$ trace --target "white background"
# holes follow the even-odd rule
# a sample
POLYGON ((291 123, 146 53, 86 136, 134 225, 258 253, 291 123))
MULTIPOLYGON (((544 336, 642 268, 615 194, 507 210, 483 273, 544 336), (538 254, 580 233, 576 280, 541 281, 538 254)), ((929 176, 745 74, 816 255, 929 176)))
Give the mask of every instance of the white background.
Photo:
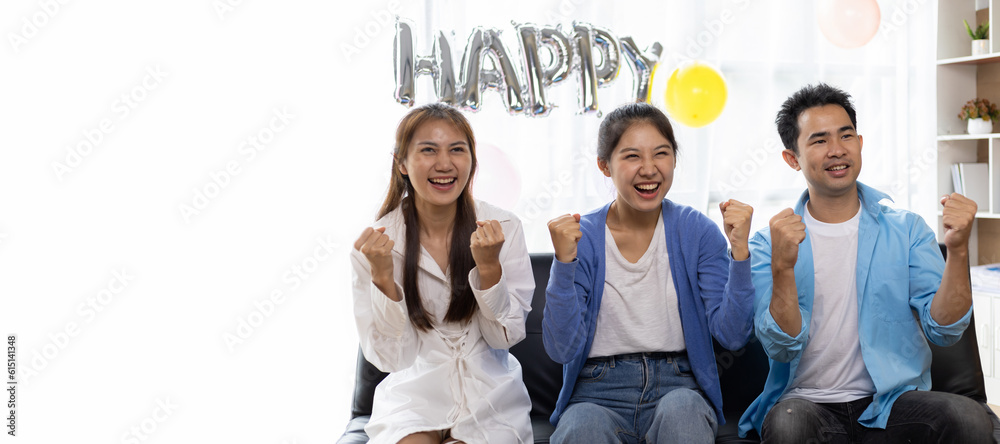
MULTIPOLYGON (((715 215, 714 202, 731 197, 720 184, 738 185, 737 197, 756 206, 755 226, 762 227, 773 212, 791 204, 805 184, 772 150, 774 110, 788 94, 806 83, 827 80, 856 94, 866 151, 864 180, 895 190, 896 202, 933 216, 933 167, 907 175, 907 160, 933 145, 933 32, 933 2, 912 0, 898 30, 883 29, 867 47, 852 51, 833 47, 819 33, 810 1, 647 2, 604 4, 588 0, 507 3, 421 2, 219 1, 101 1, 7 0, 0 7, 0 121, 0 333, 18 335, 18 442, 203 442, 314 443, 335 441, 348 420, 357 345, 350 303, 348 249, 362 228, 371 222, 385 190, 395 125, 407 110, 393 100, 392 47, 395 13, 414 21, 417 53, 428 54, 431 31, 446 30, 458 62, 472 27, 495 27, 511 38, 511 20, 568 26, 572 20, 588 21, 633 38, 643 48, 658 40, 665 47, 662 68, 667 72, 688 57, 684 49, 729 8, 736 18, 707 39, 701 57, 721 68, 729 83, 731 101, 718 121, 702 129, 678 128, 682 162, 670 197, 715 215), (735 172, 750 160, 750 179, 734 183, 735 172), (248 149, 248 137, 267 140, 248 149)), ((575 77, 551 90, 560 107, 544 118, 508 117, 496 93, 487 93, 482 112, 470 116, 481 146, 478 196, 516 211, 524 220, 531 252, 548 250, 544 221, 565 211, 585 212, 612 199, 611 189, 592 165, 598 117, 576 114, 575 77), (557 183, 563 171, 573 172, 572 183, 557 183)), ((632 75, 625 66, 617 83, 599 93, 603 111, 629 99, 632 75)), ((883 21, 908 2, 883 1, 883 21)), ((428 100, 429 78, 417 82, 421 100, 428 100)), ((661 102, 664 74, 654 88, 654 103, 661 102)))

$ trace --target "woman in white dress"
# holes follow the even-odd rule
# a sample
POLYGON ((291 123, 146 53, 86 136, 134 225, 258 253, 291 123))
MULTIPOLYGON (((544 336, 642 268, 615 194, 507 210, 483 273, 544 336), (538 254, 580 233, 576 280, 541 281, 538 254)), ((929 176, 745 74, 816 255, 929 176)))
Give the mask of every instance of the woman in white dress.
POLYGON ((469 123, 459 111, 445 104, 431 104, 409 111, 397 128, 391 184, 375 225, 364 230, 352 249, 354 310, 363 354, 373 364, 390 375, 376 388, 372 416, 366 428, 371 443, 531 443, 530 400, 522 381, 521 366, 507 350, 523 338, 534 283, 520 221, 511 213, 472 198, 471 185, 476 168, 475 140, 469 123))

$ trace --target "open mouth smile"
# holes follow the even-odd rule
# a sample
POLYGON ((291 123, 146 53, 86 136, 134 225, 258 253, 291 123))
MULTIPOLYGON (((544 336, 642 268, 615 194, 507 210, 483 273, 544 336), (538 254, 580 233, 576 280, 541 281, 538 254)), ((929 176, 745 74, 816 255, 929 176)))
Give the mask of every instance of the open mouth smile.
POLYGON ((646 183, 638 184, 634 185, 634 188, 641 197, 648 198, 654 198, 657 194, 661 183, 656 182, 654 183, 646 183))
POLYGON ((840 178, 848 176, 849 165, 845 164, 840 164, 828 167, 825 170, 829 175, 835 178, 840 178))
POLYGON ((429 178, 428 181, 430 183, 431 187, 438 190, 445 191, 452 189, 457 181, 457 177, 449 177, 445 178, 429 178))

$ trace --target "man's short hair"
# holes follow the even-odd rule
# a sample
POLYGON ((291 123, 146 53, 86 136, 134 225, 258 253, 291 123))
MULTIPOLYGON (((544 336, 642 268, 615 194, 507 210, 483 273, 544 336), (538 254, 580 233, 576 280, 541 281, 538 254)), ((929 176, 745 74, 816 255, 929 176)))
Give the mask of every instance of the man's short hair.
POLYGON ((800 134, 797 118, 807 109, 827 105, 839 105, 846 111, 856 132, 857 128, 856 112, 851 100, 851 96, 842 90, 823 83, 815 85, 808 85, 797 91, 785 101, 779 111, 775 120, 779 135, 785 148, 791 150, 798 156, 797 140, 800 134))

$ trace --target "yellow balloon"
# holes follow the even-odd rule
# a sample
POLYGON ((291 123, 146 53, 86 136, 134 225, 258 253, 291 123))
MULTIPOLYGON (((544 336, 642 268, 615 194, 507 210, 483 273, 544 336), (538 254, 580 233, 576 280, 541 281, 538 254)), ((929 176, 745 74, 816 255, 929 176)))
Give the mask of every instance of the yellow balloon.
POLYGON ((675 69, 668 81, 665 94, 665 103, 671 117, 689 127, 702 127, 714 121, 722 112, 727 99, 727 90, 724 78, 716 69, 702 62, 695 61, 686 63, 675 69))

